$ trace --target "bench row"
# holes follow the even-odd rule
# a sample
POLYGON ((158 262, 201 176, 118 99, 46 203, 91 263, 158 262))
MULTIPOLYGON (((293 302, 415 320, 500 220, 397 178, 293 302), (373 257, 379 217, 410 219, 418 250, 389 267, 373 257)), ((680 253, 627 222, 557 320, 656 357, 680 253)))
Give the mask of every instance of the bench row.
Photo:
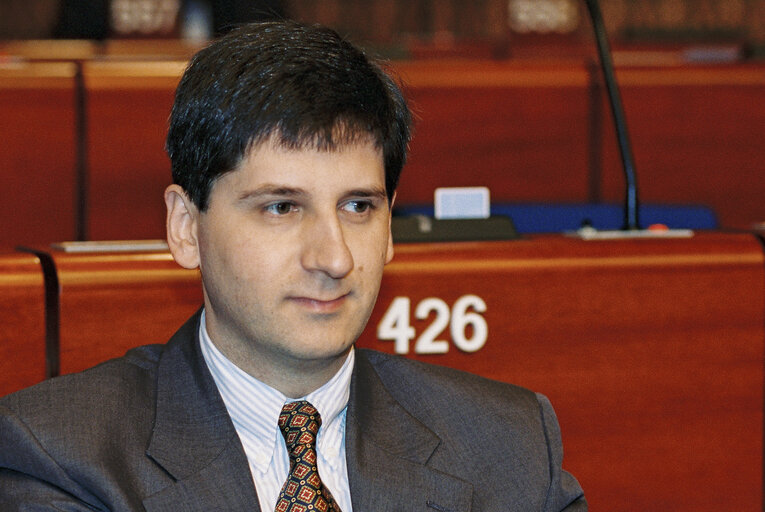
MULTIPOLYGON (((158 238, 164 235, 163 189, 170 181, 169 162, 163 147, 173 92, 185 61, 0 63, 0 140, 0 172, 4 185, 0 190, 0 248, 62 240, 158 238)), ((523 61, 397 62, 390 65, 401 78, 419 120, 398 196, 399 205, 431 203, 436 186, 487 185, 496 202, 593 203, 622 201, 623 182, 616 143, 597 68, 581 61, 523 61)), ((642 198, 647 203, 708 205, 717 213, 721 226, 747 228, 765 218, 764 147, 759 139, 765 128, 765 66, 756 64, 737 65, 620 67, 617 71, 631 132, 642 198)))

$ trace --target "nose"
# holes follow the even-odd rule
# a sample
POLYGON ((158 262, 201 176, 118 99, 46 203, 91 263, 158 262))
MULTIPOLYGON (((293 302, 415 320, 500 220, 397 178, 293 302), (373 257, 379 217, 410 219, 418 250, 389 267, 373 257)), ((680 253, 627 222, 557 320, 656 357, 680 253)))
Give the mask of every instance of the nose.
POLYGON ((353 257, 345 239, 342 224, 336 212, 334 213, 314 218, 311 222, 306 223, 306 228, 303 234, 303 248, 301 260, 303 268, 312 272, 321 272, 335 279, 344 278, 354 267, 353 257))

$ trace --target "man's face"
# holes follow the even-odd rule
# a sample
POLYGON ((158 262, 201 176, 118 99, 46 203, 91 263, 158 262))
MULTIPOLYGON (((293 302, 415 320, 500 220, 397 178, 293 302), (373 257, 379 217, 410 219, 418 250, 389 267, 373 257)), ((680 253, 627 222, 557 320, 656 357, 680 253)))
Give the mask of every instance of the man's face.
MULTIPOLYGON (((382 153, 370 143, 359 143, 328 151, 282 149, 267 141, 251 150, 238 169, 220 177, 212 187, 207 210, 196 214, 196 233, 205 298, 207 325, 211 338, 229 357, 246 369, 251 364, 299 369, 301 365, 341 361, 366 324, 376 299, 384 266, 394 256, 390 228, 390 209, 386 196, 382 153)), ((264 369, 249 368, 255 375, 264 369)))

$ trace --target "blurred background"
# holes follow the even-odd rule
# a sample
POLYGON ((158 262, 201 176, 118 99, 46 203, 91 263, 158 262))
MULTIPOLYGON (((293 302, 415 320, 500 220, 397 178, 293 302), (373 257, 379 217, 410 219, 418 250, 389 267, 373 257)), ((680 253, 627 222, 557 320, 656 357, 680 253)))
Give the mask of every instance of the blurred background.
MULTIPOLYGON (((418 120, 409 161, 398 195, 398 213, 430 213, 436 186, 487 186, 491 191, 492 213, 512 215, 521 232, 559 232, 590 224, 602 229, 620 228, 624 185, 620 155, 585 2, 575 0, 4 0, 0 1, 0 123, 0 172, 7 186, 0 192, 0 247, 74 240, 163 238, 164 234, 162 191, 170 180, 169 162, 162 148, 174 89, 189 57, 208 42, 241 22, 286 17, 331 26, 388 63, 390 70, 400 79, 418 120)), ((760 133, 765 132, 765 3, 761 0, 601 0, 635 157, 644 224, 658 223, 678 228, 762 230, 765 219, 765 150, 760 133)))
MULTIPOLYGON (((206 37, 223 32, 236 23, 271 17, 287 17, 330 25, 359 42, 387 49, 397 55, 410 56, 428 46, 434 50, 470 53, 470 48, 455 49, 461 45, 474 45, 473 51, 493 50, 497 56, 510 56, 514 46, 520 44, 564 42, 568 45, 590 40, 590 33, 583 3, 576 0, 322 0, 91 0, 3 0, 0 4, 0 39, 30 39, 69 38, 102 39, 126 37, 206 37), (536 41, 534 36, 547 36, 550 41, 536 41)), ((600 0, 608 31, 614 44, 678 44, 692 42, 735 43, 746 47, 755 55, 761 55, 765 44, 765 3, 759 0, 600 0)))
MULTIPOLYGON (((3 0, 0 4, 0 39, 27 39, 70 38, 101 39, 125 37, 201 37, 222 32, 237 23, 270 17, 287 17, 329 25, 353 37, 356 41, 407 53, 428 45, 444 50, 452 46, 469 43, 510 53, 512 46, 533 35, 554 36, 571 44, 591 39, 582 2, 575 0, 322 0, 173 0, 3 0)), ((600 4, 611 37, 615 44, 657 44, 699 42, 722 42, 746 45, 756 54, 761 53, 765 42, 765 3, 758 0, 601 0, 600 4)))

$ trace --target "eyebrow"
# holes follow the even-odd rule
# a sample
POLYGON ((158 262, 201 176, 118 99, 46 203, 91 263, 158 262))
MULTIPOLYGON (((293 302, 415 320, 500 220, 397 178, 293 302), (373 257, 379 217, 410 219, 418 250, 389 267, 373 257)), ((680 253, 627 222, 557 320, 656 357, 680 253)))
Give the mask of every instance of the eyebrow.
POLYGON ((268 184, 264 184, 252 190, 243 192, 238 199, 240 202, 254 199, 264 196, 293 197, 306 196, 307 192, 300 188, 299 188, 268 184))
POLYGON ((347 192, 344 196, 347 197, 365 197, 372 198, 387 199, 387 195, 385 190, 381 188, 377 187, 368 188, 354 189, 347 192))
MULTIPOLYGON (((298 187, 292 187, 270 184, 264 184, 252 190, 246 191, 239 196, 238 201, 243 202, 266 196, 285 197, 302 197, 310 195, 306 190, 298 187)), ((374 186, 369 188, 359 188, 348 190, 341 197, 354 197, 387 199, 386 191, 380 187, 374 186)))

